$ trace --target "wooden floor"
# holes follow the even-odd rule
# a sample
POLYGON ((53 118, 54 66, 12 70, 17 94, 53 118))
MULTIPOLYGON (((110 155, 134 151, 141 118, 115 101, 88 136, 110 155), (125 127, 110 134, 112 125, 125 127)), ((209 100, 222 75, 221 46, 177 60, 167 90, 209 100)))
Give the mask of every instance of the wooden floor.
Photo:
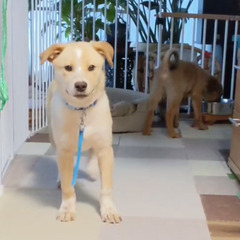
POLYGON ((208 222, 208 225, 212 240, 239 240, 240 238, 240 222, 222 222, 216 221, 218 222, 208 222))

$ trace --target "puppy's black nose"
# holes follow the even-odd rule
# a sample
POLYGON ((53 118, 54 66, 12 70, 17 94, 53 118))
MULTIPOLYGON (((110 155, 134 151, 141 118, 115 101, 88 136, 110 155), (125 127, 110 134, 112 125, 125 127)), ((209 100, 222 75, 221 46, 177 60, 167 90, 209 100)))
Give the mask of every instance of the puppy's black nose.
POLYGON ((75 89, 79 92, 84 92, 85 91, 87 87, 87 83, 83 81, 79 81, 77 82, 76 82, 74 86, 75 86, 75 89))

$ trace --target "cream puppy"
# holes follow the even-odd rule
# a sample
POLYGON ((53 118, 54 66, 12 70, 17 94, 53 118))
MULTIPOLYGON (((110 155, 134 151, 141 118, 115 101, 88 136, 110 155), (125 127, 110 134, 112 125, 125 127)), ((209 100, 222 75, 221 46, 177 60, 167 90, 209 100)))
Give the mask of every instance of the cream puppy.
POLYGON ((55 79, 51 84, 48 91, 48 105, 47 107, 51 141, 56 148, 57 154, 58 166, 60 175, 62 194, 62 201, 57 219, 64 222, 75 220, 75 213, 76 197, 74 188, 72 184, 74 164, 74 156, 78 151, 78 141, 80 126, 84 126, 84 134, 83 151, 90 150, 92 162, 97 158, 101 176, 101 183, 100 206, 101 217, 104 222, 117 223, 121 222, 121 218, 115 207, 112 194, 113 188, 113 178, 114 156, 112 146, 112 120, 108 98, 105 92, 105 75, 104 66, 106 58, 110 65, 113 65, 112 59, 114 54, 112 46, 105 42, 75 42, 67 44, 57 44, 52 46, 40 55, 42 65, 47 60, 53 64, 55 71, 55 79))

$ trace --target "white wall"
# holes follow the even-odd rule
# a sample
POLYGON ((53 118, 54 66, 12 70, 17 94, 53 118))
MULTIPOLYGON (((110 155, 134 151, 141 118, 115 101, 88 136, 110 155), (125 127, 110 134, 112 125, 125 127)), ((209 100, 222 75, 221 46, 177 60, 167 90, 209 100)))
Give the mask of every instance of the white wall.
MULTIPOLYGON (((6 75, 9 91, 9 100, 4 109, 0 114, 0 185, 5 170, 11 160, 18 149, 28 136, 28 0, 8 0, 8 44, 6 60, 6 75)), ((2 0, 0 0, 0 10, 2 5, 2 0)), ((0 34, 0 47, 1 45, 1 32, 0 34)))
POLYGON ((12 0, 14 3, 12 7, 12 31, 13 43, 12 47, 13 69, 13 80, 14 84, 13 88, 14 104, 14 152, 18 151, 22 143, 24 142, 28 135, 28 63, 29 65, 28 50, 28 0, 22 0, 20 1, 12 0))

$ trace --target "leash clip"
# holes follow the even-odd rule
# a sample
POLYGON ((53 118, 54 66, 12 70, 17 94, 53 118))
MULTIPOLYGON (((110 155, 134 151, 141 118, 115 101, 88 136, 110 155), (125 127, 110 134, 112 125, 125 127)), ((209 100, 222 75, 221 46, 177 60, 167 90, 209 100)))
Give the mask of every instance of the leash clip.
POLYGON ((82 112, 81 116, 80 129, 80 133, 82 133, 84 131, 85 127, 85 121, 86 113, 86 109, 83 109, 82 112))

